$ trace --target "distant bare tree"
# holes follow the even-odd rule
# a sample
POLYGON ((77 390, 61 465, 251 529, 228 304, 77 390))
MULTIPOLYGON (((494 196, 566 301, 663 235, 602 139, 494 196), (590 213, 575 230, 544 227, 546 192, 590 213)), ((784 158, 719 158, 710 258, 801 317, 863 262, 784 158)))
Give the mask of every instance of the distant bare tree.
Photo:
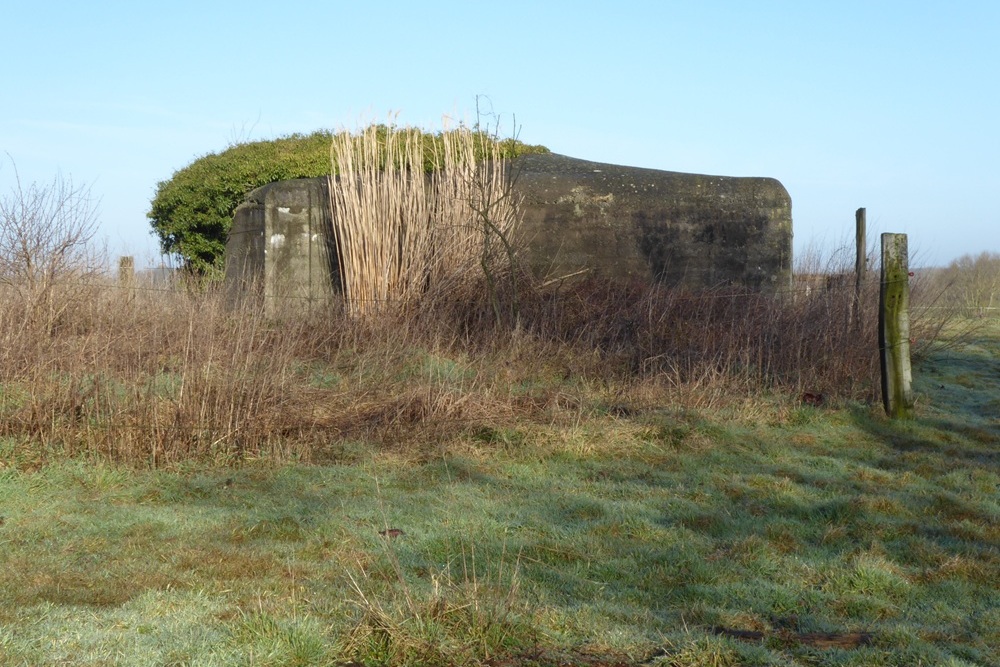
POLYGON ((90 261, 90 243, 97 230, 97 205, 91 195, 89 187, 74 185, 70 179, 57 174, 50 183, 24 185, 12 160, 15 182, 9 193, 0 197, 0 283, 20 297, 34 314, 43 314, 50 325, 55 316, 52 292, 57 281, 70 275, 80 278, 82 273, 94 271, 90 261))
POLYGON ((944 276, 949 290, 954 296, 972 315, 984 316, 1000 302, 1000 253, 983 252, 975 256, 968 254, 955 260, 945 269, 944 276))

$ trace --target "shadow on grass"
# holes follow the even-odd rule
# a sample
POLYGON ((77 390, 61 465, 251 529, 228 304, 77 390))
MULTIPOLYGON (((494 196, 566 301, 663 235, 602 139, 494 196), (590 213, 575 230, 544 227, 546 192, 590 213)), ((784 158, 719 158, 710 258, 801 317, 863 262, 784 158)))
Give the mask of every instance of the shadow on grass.
POLYGON ((991 339, 980 339, 957 347, 933 353, 914 367, 914 375, 917 415, 914 419, 893 421, 861 408, 852 409, 852 416, 857 426, 901 453, 920 452, 943 457, 940 462, 947 467, 973 465, 996 471, 1000 466, 1000 350, 991 339))

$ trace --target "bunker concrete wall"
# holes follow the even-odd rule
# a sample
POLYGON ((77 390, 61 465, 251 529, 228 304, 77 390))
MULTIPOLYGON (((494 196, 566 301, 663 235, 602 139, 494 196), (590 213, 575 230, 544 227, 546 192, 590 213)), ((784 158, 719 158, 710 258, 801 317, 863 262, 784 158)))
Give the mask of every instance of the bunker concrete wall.
POLYGON ((328 187, 325 177, 275 182, 252 191, 236 210, 226 249, 226 268, 225 281, 228 301, 234 305, 245 299, 262 300, 268 313, 274 314, 288 308, 308 308, 325 305, 338 289, 334 278, 339 276, 328 207, 328 187))
POLYGON ((737 284, 758 288, 787 285, 791 278, 792 221, 790 196, 779 181, 769 178, 740 178, 691 174, 610 165, 549 154, 523 156, 515 164, 516 192, 524 197, 524 217, 520 233, 528 248, 527 259, 536 272, 555 277, 583 270, 611 278, 648 279, 697 287, 737 284))
MULTIPOLYGON (((776 179, 711 176, 626 167, 549 154, 522 156, 513 163, 514 194, 522 199, 523 222, 517 234, 523 248, 522 259, 539 277, 552 278, 582 273, 612 280, 649 280, 698 288, 734 284, 763 289, 787 286, 791 280, 792 244, 791 200, 785 188, 776 179)), ((287 306, 325 303, 340 287, 328 201, 327 178, 275 182, 251 192, 236 212, 226 251, 226 284, 231 303, 246 298, 264 299, 270 312, 287 306)))

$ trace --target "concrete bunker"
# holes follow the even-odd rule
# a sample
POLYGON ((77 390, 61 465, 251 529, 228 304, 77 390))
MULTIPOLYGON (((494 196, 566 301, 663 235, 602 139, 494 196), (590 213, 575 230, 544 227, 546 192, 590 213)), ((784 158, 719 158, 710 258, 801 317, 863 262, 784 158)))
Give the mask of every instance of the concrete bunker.
MULTIPOLYGON (((787 286, 791 278, 792 244, 791 198, 776 179, 710 176, 604 164, 553 154, 519 156, 513 163, 514 193, 522 198, 523 221, 516 233, 524 250, 520 259, 542 278, 585 274, 608 280, 646 280, 697 288, 736 285, 765 290, 787 286)), ((226 250, 226 287, 230 302, 261 298, 271 312, 286 305, 326 303, 341 290, 328 202, 327 178, 275 182, 252 191, 236 210, 226 250)))

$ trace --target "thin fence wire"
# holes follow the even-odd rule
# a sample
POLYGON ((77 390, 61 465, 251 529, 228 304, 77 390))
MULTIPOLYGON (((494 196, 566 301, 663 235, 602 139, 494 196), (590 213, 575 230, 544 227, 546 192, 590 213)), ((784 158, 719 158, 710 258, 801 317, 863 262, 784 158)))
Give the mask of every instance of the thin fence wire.
MULTIPOLYGON (((855 284, 805 285, 782 288, 765 288, 755 289, 734 284, 725 283, 709 287, 686 287, 682 285, 674 286, 654 281, 653 286, 679 290, 675 294, 675 298, 693 300, 718 299, 756 299, 762 296, 808 295, 828 293, 855 293, 855 284)), ((59 285, 93 289, 105 289, 123 292, 134 292, 157 293, 193 296, 208 292, 219 287, 225 288, 223 282, 210 288, 185 287, 181 286, 169 287, 160 287, 144 285, 123 285, 117 282, 94 282, 60 281, 59 285)), ((253 295, 262 300, 268 298, 292 299, 308 301, 323 301, 324 297, 281 292, 274 294, 261 293, 253 295)), ((338 292, 332 290, 331 295, 335 301, 344 303, 352 301, 388 303, 405 303, 409 299, 401 298, 382 298, 350 299, 338 292)), ((607 284, 613 284, 615 279, 610 279, 607 284)), ((846 274, 829 274, 835 277, 846 274)), ((10 284, 0 280, 0 285, 10 284)), ((891 283, 904 281, 886 281, 891 283)), ((542 289, 553 289, 551 286, 542 289)), ((986 309, 1000 309, 995 307, 986 309)))
MULTIPOLYGON (((182 419, 167 403, 159 409, 141 405, 135 419, 122 419, 96 412, 90 415, 91 423, 77 426, 60 421, 67 416, 53 411, 48 432, 49 437, 75 437, 86 432, 125 433, 148 432, 151 438, 169 440, 187 434, 221 451, 240 450, 239 443, 247 423, 257 445, 269 439, 328 437, 333 441, 344 438, 361 437, 368 432, 402 432, 408 429, 443 427, 481 427, 491 422, 481 414, 469 415, 429 414, 427 424, 406 415, 402 409, 395 411, 391 406, 379 405, 378 422, 368 422, 362 413, 344 423, 327 423, 322 420, 303 419, 296 423, 286 422, 272 426, 256 421, 252 413, 242 413, 238 410, 226 420, 208 421, 182 419), (142 410, 147 416, 162 415, 164 421, 142 420, 142 410)), ((736 286, 721 286, 710 289, 692 289, 664 287, 672 303, 700 302, 719 300, 738 302, 759 301, 763 298, 853 298, 857 292, 852 274, 812 274, 792 280, 792 286, 758 291, 736 286)), ((183 297, 197 297, 207 293, 221 296, 222 283, 206 288, 181 284, 158 285, 142 284, 141 276, 125 284, 109 277, 107 281, 61 281, 62 285, 120 293, 170 294, 183 297)), ((32 425, 11 415, 0 420, 0 431, 10 436, 30 436, 32 425)), ((282 293, 280 299, 318 301, 316 297, 282 293)), ((582 403, 573 407, 574 398, 566 396, 565 404, 576 411, 588 410, 582 403)), ((551 286, 543 291, 559 294, 560 286, 551 286)), ((334 303, 344 301, 343 295, 333 294, 334 303)), ((878 283, 876 277, 871 274, 865 284, 878 283)), ((468 304, 467 299, 454 299, 454 304, 468 304)), ((384 302, 399 302, 399 299, 379 299, 384 302)), ((450 301, 438 297, 438 301, 447 305, 450 301)), ((5 406, 0 402, 0 412, 6 412, 5 406)), ((575 281, 567 281, 566 286, 572 286, 575 281)), ((612 289, 613 282, 609 281, 608 288, 612 289)), ((258 293, 261 300, 267 297, 258 293)))

